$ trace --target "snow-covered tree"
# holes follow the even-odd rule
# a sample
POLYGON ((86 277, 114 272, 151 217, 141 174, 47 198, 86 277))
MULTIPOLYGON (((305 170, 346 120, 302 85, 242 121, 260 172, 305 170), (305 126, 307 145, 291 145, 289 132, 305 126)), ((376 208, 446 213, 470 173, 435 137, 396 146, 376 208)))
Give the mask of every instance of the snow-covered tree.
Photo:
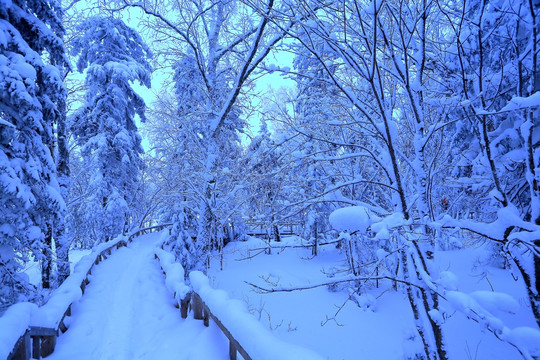
POLYGON ((50 287, 52 253, 51 244, 53 227, 59 220, 65 205, 59 191, 53 154, 54 144, 53 127, 59 116, 59 103, 65 95, 61 75, 57 66, 64 66, 64 50, 61 35, 63 30, 59 15, 61 5, 55 1, 1 1, 0 10, 0 203, 0 305, 16 302, 27 287, 27 279, 17 272, 31 254, 42 263, 43 287, 50 287))
POLYGON ((263 12, 253 6, 239 1, 215 2, 202 0, 191 2, 177 2, 173 4, 166 1, 147 2, 117 1, 119 8, 137 7, 149 16, 148 27, 160 41, 170 37, 178 39, 173 52, 170 47, 158 48, 165 59, 173 57, 177 67, 177 81, 183 76, 185 81, 191 76, 197 83, 177 87, 188 96, 198 94, 203 95, 180 105, 195 115, 201 125, 197 135, 204 160, 194 166, 199 166, 198 181, 193 183, 198 202, 196 207, 198 227, 197 242, 202 243, 205 250, 221 249, 231 221, 240 218, 232 216, 236 203, 226 200, 234 197, 238 189, 233 179, 239 175, 234 166, 241 153, 238 140, 244 123, 238 103, 250 83, 250 76, 279 40, 283 38, 290 23, 286 24, 284 29, 273 26, 268 17, 274 11, 275 1, 265 2, 263 12))
POLYGON ((141 138, 137 131, 135 120, 136 114, 144 122, 145 102, 134 90, 131 83, 136 81, 149 88, 151 68, 148 62, 151 52, 136 31, 127 26, 120 19, 94 17, 88 19, 80 25, 79 30, 81 35, 73 41, 73 53, 78 56, 77 67, 80 72, 86 71, 86 92, 84 105, 76 111, 71 120, 70 124, 85 163, 85 169, 90 175, 85 201, 76 210, 77 215, 85 220, 88 231, 87 236, 96 241, 106 241, 128 229, 131 219, 130 202, 137 200, 133 198, 139 179, 139 171, 143 168, 141 138))
POLYGON ((459 147, 465 151, 471 177, 462 183, 480 189, 486 204, 474 209, 485 218, 476 218, 471 221, 460 219, 461 226, 491 239, 497 257, 506 256, 519 270, 527 287, 532 310, 540 325, 540 298, 538 294, 538 287, 540 276, 540 243, 534 234, 540 224, 539 176, 540 154, 539 124, 535 119, 539 110, 538 59, 537 50, 540 43, 538 29, 540 4, 526 1, 501 1, 494 3, 483 1, 472 1, 463 6, 454 4, 444 7, 445 15, 454 20, 452 48, 445 63, 447 72, 453 80, 449 86, 455 97, 457 117, 465 118, 458 123, 463 133, 468 133, 468 143, 459 147), (491 222, 491 231, 487 231, 478 224, 484 221, 491 222))

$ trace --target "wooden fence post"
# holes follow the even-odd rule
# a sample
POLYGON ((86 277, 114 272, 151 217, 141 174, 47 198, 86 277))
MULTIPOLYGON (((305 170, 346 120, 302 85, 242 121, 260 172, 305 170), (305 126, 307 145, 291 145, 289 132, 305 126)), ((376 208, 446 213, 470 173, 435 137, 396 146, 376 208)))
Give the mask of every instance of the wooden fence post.
POLYGON ((203 305, 202 300, 198 294, 197 293, 193 293, 192 297, 193 301, 193 309, 194 319, 199 320, 203 320, 203 305))
POLYGON ((38 336, 31 336, 32 340, 32 358, 35 359, 40 359, 40 354, 41 338, 38 336))
POLYGON ((208 327, 209 325, 209 311, 207 307, 205 306, 203 306, 203 322, 205 327, 208 327))
POLYGON ((41 357, 46 357, 53 353, 54 349, 55 349, 57 337, 54 335, 52 336, 45 336, 41 337, 41 357))
POLYGON ((15 345, 13 350, 8 357, 9 360, 27 360, 31 358, 31 350, 32 352, 31 340, 29 330, 27 330, 24 334, 18 341, 15 345))
POLYGON ((180 306, 181 318, 186 319, 188 314, 188 309, 190 301, 191 293, 189 293, 182 299, 181 300, 180 306))

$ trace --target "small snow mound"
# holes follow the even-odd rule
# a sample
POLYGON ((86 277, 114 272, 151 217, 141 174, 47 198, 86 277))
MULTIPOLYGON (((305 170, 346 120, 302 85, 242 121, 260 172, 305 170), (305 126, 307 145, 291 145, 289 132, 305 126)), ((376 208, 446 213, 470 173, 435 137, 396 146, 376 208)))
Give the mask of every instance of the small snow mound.
POLYGON ((332 212, 329 217, 329 220, 334 229, 341 231, 345 231, 346 230, 350 232, 357 231, 362 232, 366 232, 369 227, 377 217, 367 208, 360 206, 352 206, 350 207, 341 208, 332 212))
POLYGON ((505 333, 507 339, 511 342, 516 345, 522 350, 527 350, 532 357, 536 357, 540 356, 540 331, 536 329, 529 327, 516 327, 516 328, 509 330, 505 333))
POLYGON ((475 291, 470 294, 481 306, 492 313, 495 313, 499 311, 505 312, 513 314, 517 312, 519 308, 519 305, 513 297, 507 294, 498 292, 486 291, 475 291))
POLYGON ((458 279, 455 274, 449 271, 443 271, 439 274, 440 278, 437 282, 445 288, 445 289, 450 290, 457 290, 458 279))

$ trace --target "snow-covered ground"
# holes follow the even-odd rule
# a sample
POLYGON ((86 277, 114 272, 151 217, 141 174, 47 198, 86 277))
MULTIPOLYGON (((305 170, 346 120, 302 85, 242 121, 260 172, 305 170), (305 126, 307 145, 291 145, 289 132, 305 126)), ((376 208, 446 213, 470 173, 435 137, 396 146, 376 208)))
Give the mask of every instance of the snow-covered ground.
MULTIPOLYGON (((320 255, 313 257, 309 248, 273 249, 270 255, 255 249, 267 246, 264 241, 250 237, 248 241, 231 243, 226 246, 222 271, 219 259, 214 257, 208 273, 213 288, 226 290, 229 297, 244 301, 252 314, 281 340, 315 351, 324 358, 336 360, 343 359, 400 360, 420 345, 418 339, 413 340, 415 332, 412 314, 405 294, 389 290, 389 285, 382 282, 380 288, 368 287, 356 302, 348 300, 349 296, 344 288, 318 287, 308 290, 262 294, 247 283, 252 283, 265 287, 291 287, 315 285, 330 281, 329 276, 344 262, 344 255, 332 245, 320 248, 320 255)), ((212 321, 208 329, 191 315, 185 320, 181 319, 172 294, 165 285, 165 279, 153 252, 163 237, 159 234, 150 234, 138 238, 126 248, 121 248, 94 269, 91 280, 82 299, 73 305, 68 331, 59 337, 56 350, 49 359, 77 359, 228 359, 228 341, 212 321)), ((458 290, 482 296, 481 291, 494 291, 509 294, 514 298, 511 314, 500 311, 503 304, 495 303, 488 309, 510 328, 522 326, 536 327, 522 282, 514 279, 510 271, 488 266, 488 254, 482 246, 473 248, 436 253, 436 262, 442 270, 450 270, 457 278, 458 290)), ((443 328, 449 359, 499 360, 520 359, 519 353, 511 346, 498 340, 494 336, 460 314, 456 313, 446 319, 443 328)), ((303 240, 290 236, 274 246, 300 245, 303 240)), ((70 254, 72 262, 76 262, 89 251, 75 251, 70 254)))
MULTIPOLYGON (((225 289, 231 296, 245 301, 253 314, 274 331, 277 336, 284 340, 316 351, 325 358, 337 360, 341 359, 400 360, 410 351, 410 347, 420 346, 418 342, 409 341, 415 332, 412 314, 405 294, 389 291, 387 284, 377 288, 366 289, 359 301, 365 305, 362 309, 355 303, 348 300, 346 291, 332 291, 327 286, 309 290, 263 294, 256 292, 246 281, 266 287, 278 286, 291 287, 322 283, 332 280, 325 274, 344 261, 343 255, 331 245, 323 247, 320 255, 312 258, 310 249, 293 248, 278 251, 274 249, 272 255, 260 254, 248 260, 241 260, 257 253, 248 249, 264 247, 264 241, 252 238, 248 241, 227 244, 221 272, 219 259, 213 259, 209 275, 214 287, 225 289)), ((526 326, 536 327, 521 280, 514 281, 509 271, 491 267, 486 264, 487 253, 481 248, 438 252, 435 257, 442 270, 451 270, 458 278, 458 289, 467 293, 480 290, 497 291, 511 294, 519 306, 515 314, 507 314, 494 309, 495 315, 502 318, 509 327, 526 326)), ((498 340, 494 336, 460 314, 456 313, 445 321, 444 334, 450 359, 498 360, 521 359, 520 355, 513 347, 498 340)), ((287 238, 283 243, 274 245, 298 244, 300 240, 296 238, 287 238)))
POLYGON ((150 234, 138 238, 126 248, 119 249, 108 259, 97 266, 93 272, 91 280, 82 299, 72 307, 72 316, 70 320, 69 330, 58 338, 56 350, 48 359, 54 360, 81 359, 112 359, 116 360, 129 359, 191 359, 195 360, 216 359, 226 359, 228 355, 228 342, 217 327, 212 323, 209 328, 204 327, 203 322, 191 319, 181 320, 179 310, 175 308, 172 294, 165 288, 165 280, 158 263, 154 258, 154 248, 159 240, 159 234, 150 234))

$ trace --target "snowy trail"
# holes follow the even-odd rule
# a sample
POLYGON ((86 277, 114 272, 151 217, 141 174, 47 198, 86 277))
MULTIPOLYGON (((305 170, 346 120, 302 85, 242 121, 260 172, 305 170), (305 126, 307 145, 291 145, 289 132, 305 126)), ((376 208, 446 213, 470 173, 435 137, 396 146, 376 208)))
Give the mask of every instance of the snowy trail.
POLYGON ((126 248, 121 248, 108 259, 95 268, 89 285, 80 301, 72 306, 72 315, 68 332, 59 337, 56 350, 49 358, 53 360, 68 359, 101 359, 105 360, 152 359, 228 359, 228 342, 215 326, 205 328, 201 321, 191 319, 181 320, 179 310, 174 307, 172 295, 165 289, 164 278, 152 251, 159 241, 159 234, 150 234, 138 238, 126 248))

